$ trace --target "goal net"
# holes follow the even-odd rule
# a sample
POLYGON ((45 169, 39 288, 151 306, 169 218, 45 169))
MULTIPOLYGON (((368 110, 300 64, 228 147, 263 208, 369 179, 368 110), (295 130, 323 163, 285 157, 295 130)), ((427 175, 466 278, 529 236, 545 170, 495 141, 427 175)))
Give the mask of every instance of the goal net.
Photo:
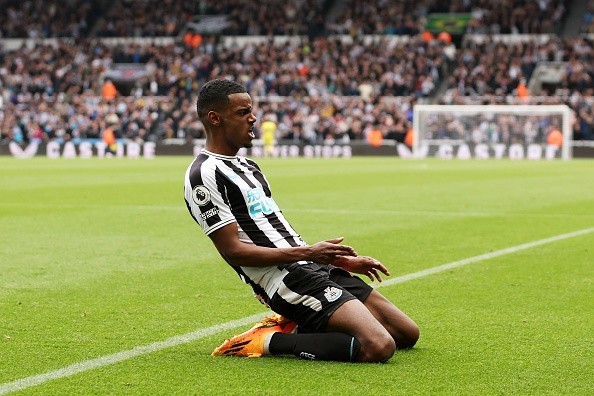
POLYGON ((412 156, 416 158, 430 157, 467 159, 472 158, 551 159, 570 159, 572 155, 570 141, 572 134, 573 111, 566 105, 414 105, 413 124, 414 135, 412 156))

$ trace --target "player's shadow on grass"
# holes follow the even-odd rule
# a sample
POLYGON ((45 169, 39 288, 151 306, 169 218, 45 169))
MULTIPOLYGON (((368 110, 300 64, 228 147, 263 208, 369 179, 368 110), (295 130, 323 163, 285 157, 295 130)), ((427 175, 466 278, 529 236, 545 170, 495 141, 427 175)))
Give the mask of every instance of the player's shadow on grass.
MULTIPOLYGON (((355 363, 332 361, 320 361, 303 359, 290 355, 278 355, 276 356, 267 356, 259 358, 252 358, 229 356, 208 357, 221 363, 230 364, 241 364, 258 364, 263 365, 274 364, 274 362, 292 364, 308 364, 331 365, 355 365, 359 363, 355 363)), ((416 347, 412 349, 407 349, 397 350, 393 357, 385 363, 361 363, 366 365, 375 364, 383 365, 384 364, 401 364, 404 356, 406 360, 414 360, 413 355, 423 354, 424 351, 422 347, 416 347)))

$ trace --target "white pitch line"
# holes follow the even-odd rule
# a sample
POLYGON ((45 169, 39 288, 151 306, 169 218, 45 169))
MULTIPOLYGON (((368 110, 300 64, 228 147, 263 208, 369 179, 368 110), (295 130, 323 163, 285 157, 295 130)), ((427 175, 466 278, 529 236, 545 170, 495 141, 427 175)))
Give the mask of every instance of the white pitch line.
POLYGON ((543 239, 495 251, 472 257, 430 268, 416 272, 404 275, 388 280, 382 282, 378 286, 388 286, 402 283, 434 274, 461 267, 470 264, 509 254, 516 253, 520 251, 555 242, 571 238, 588 234, 594 232, 594 227, 580 230, 543 239))
MULTIPOLYGON (((266 312, 254 315, 202 329, 189 333, 173 337, 150 344, 84 361, 70 365, 60 369, 42 374, 27 377, 0 385, 0 396, 42 384, 46 382, 75 375, 79 373, 114 364, 139 356, 198 340, 202 338, 258 321, 266 312)), ((531 242, 495 251, 427 269, 397 277, 383 282, 375 287, 384 287, 402 283, 482 261, 559 241, 588 234, 594 232, 594 227, 592 227, 531 242)))
POLYGON ((46 382, 70 376, 97 368, 113 364, 139 356, 187 343, 227 330, 255 322, 262 318, 262 313, 202 329, 197 330, 193 332, 173 337, 147 345, 135 347, 132 349, 76 363, 57 370, 24 378, 0 385, 0 395, 21 390, 45 383, 46 382))

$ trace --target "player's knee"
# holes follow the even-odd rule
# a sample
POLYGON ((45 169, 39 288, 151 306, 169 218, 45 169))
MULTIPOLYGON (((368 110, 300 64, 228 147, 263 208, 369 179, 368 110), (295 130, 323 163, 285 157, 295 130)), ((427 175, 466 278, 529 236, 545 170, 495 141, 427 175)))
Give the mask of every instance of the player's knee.
POLYGON ((375 337, 364 344, 361 348, 361 354, 359 361, 370 362, 385 362, 392 357, 396 350, 396 344, 392 337, 388 336, 383 336, 381 337, 375 337))
POLYGON ((414 322, 409 325, 402 331, 401 336, 396 342, 398 349, 409 349, 413 347, 417 342, 420 336, 420 330, 418 326, 414 322))

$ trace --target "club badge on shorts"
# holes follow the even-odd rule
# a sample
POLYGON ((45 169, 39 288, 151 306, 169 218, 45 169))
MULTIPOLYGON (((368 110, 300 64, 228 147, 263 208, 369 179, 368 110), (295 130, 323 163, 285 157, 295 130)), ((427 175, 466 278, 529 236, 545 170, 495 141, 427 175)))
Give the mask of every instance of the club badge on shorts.
POLYGON ((342 294, 342 290, 338 288, 334 287, 327 287, 324 291, 324 295, 329 302, 333 302, 337 300, 342 294))

